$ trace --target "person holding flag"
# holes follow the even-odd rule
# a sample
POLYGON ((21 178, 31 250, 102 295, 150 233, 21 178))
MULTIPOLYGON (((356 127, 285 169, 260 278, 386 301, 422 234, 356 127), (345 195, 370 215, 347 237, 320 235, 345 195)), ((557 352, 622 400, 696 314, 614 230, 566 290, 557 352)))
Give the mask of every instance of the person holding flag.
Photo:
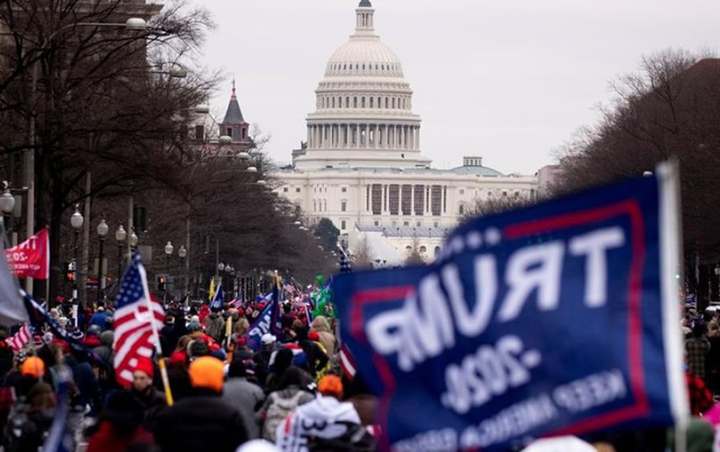
POLYGON ((135 379, 135 374, 146 374, 151 373, 143 364, 153 356, 153 350, 160 357, 159 366, 164 387, 167 405, 173 405, 173 400, 162 355, 158 331, 162 328, 165 314, 161 304, 151 299, 148 288, 146 272, 141 260, 140 255, 135 253, 123 277, 116 301, 116 310, 114 314, 114 337, 113 348, 115 353, 114 364, 116 379, 121 386, 128 388, 132 385, 135 379))
POLYGON ((213 298, 210 304, 210 313, 205 320, 205 330, 206 334, 214 339, 218 343, 222 343, 226 332, 226 323, 221 314, 224 306, 224 293, 222 285, 222 281, 218 285, 213 298))

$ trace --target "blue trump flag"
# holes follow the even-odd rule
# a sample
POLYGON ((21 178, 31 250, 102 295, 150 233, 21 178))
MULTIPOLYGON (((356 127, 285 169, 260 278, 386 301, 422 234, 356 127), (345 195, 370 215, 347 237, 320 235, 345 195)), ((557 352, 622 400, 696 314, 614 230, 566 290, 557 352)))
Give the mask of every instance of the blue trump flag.
POLYGON ((433 265, 380 271, 345 273, 334 277, 332 289, 340 317, 343 343, 352 351, 362 378, 380 398, 377 413, 385 435, 381 442, 384 450, 405 451, 503 450, 523 444, 528 438, 566 434, 582 434, 612 429, 667 425, 686 422, 688 412, 683 373, 679 309, 679 242, 677 174, 674 166, 662 165, 653 177, 635 179, 514 211, 473 220, 455 229, 433 265))
POLYGON ((222 310, 224 305, 224 294, 222 286, 222 281, 220 281, 215 292, 212 300, 210 304, 210 309, 215 309, 222 310))
POLYGON ((247 334, 248 340, 248 346, 252 349, 256 351, 260 349, 262 336, 268 333, 277 335, 278 333, 275 327, 275 321, 278 316, 277 312, 279 308, 279 304, 275 295, 275 290, 274 291, 262 297, 258 297, 259 299, 263 299, 268 301, 260 314, 250 326, 247 334))

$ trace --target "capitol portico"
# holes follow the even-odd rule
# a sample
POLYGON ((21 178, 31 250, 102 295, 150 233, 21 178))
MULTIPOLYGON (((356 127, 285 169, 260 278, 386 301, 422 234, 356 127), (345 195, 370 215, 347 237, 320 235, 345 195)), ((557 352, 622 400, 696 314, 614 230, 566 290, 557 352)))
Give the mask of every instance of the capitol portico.
POLYGON ((274 173, 279 182, 276 192, 298 205, 312 224, 326 217, 334 223, 356 254, 361 245, 374 261, 391 265, 400 264, 414 248, 428 261, 438 252, 444 237, 463 214, 479 200, 508 197, 536 198, 539 181, 536 176, 505 175, 484 165, 480 156, 465 157, 462 166, 448 170, 432 169, 431 160, 421 155, 421 118, 413 112, 412 89, 405 79, 401 62, 394 52, 381 41, 374 28, 374 10, 369 0, 362 0, 356 10, 356 28, 349 40, 334 52, 327 64, 324 76, 317 87, 315 111, 307 116, 307 141, 293 153, 293 164, 274 173))

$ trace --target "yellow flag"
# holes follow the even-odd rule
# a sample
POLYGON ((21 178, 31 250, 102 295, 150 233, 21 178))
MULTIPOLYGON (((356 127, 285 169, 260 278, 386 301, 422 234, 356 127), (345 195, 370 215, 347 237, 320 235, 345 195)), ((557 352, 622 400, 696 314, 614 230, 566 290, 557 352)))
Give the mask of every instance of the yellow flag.
POLYGON ((208 299, 210 302, 214 298, 216 289, 215 284, 215 278, 213 277, 212 276, 208 293, 208 299))

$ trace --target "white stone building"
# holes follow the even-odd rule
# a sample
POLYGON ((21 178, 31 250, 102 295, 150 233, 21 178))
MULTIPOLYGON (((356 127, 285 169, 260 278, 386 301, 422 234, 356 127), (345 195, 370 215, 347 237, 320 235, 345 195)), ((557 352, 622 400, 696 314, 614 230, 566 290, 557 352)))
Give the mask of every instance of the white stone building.
POLYGON ((481 157, 465 157, 462 166, 448 170, 432 169, 430 160, 421 154, 421 118, 412 112, 412 90, 404 77, 401 62, 389 47, 382 43, 374 28, 374 10, 369 0, 362 0, 356 11, 356 28, 349 40, 335 51, 327 64, 325 74, 316 91, 316 110, 307 117, 307 142, 293 153, 293 165, 277 171, 274 175, 279 181, 276 192, 299 205, 310 224, 326 217, 331 220, 349 243, 351 251, 357 252, 359 246, 365 246, 372 259, 379 264, 396 265, 401 263, 412 249, 416 249, 429 261, 438 251, 444 236, 476 201, 501 197, 537 197, 538 182, 537 176, 504 175, 484 165, 481 157))

